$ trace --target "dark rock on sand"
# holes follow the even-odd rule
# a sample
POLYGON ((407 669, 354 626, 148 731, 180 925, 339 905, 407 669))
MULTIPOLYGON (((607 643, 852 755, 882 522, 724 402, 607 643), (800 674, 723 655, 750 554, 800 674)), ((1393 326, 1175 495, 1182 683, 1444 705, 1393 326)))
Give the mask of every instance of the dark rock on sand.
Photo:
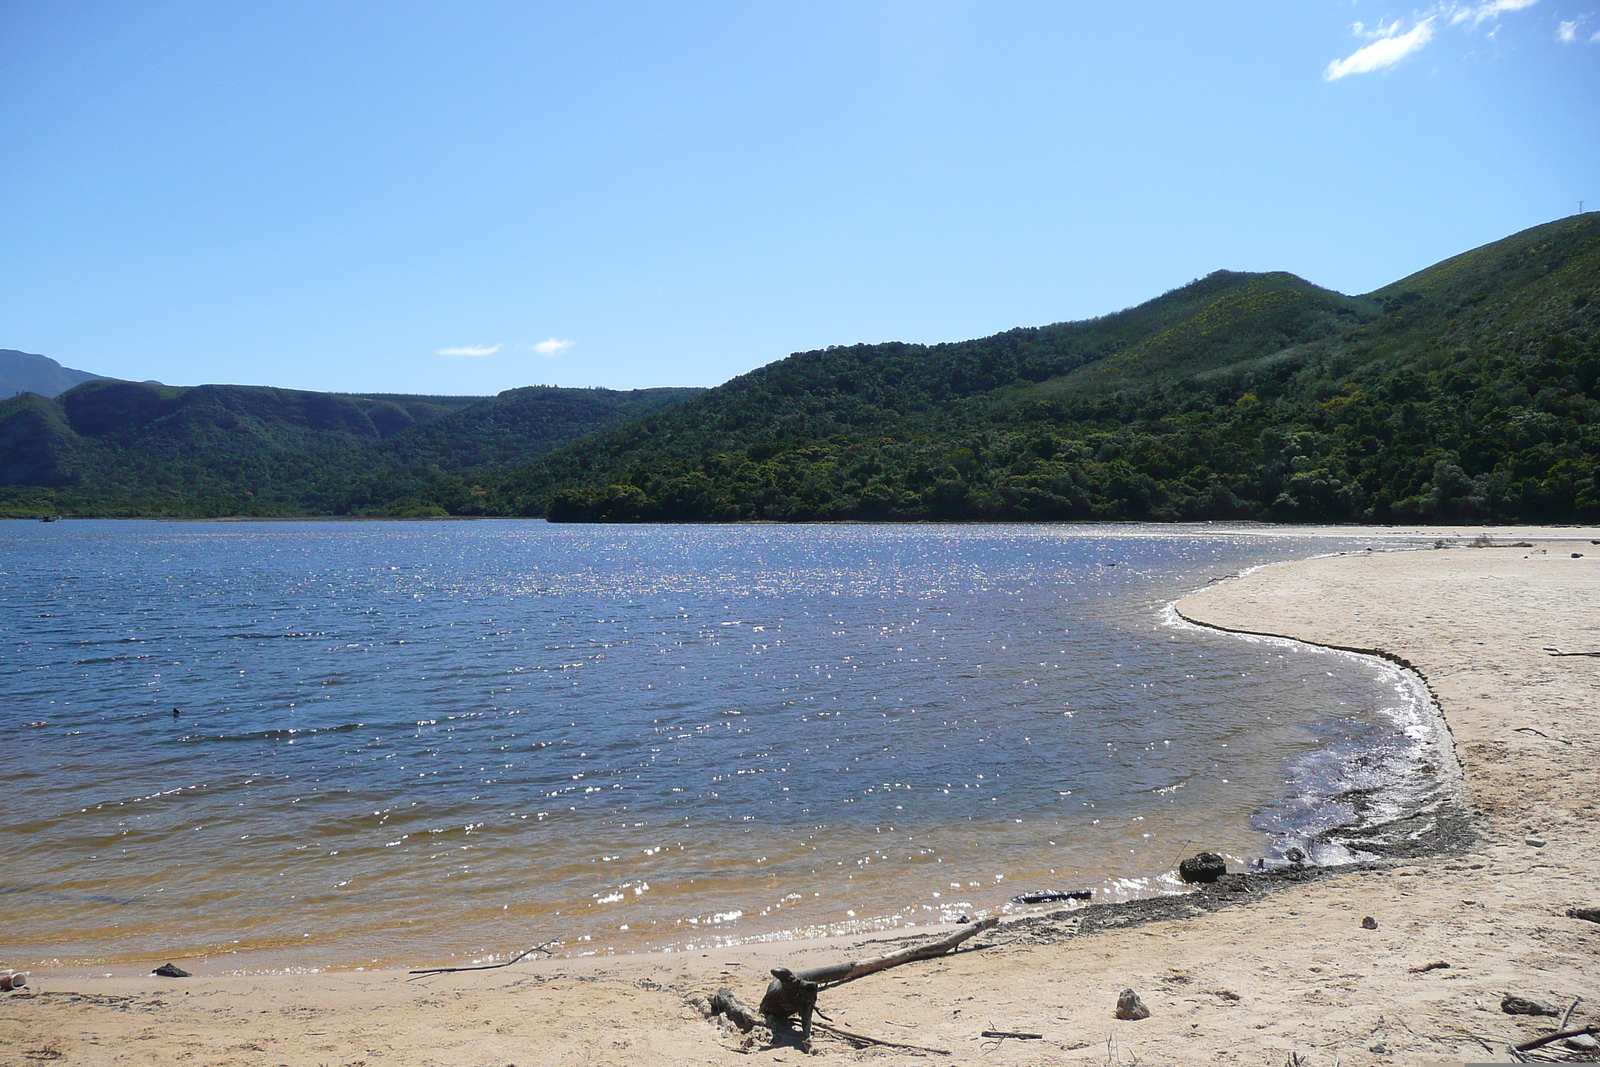
POLYGON ((1559 1016, 1560 1012, 1549 1005, 1515 995, 1506 995, 1501 1002, 1501 1009, 1504 1013, 1509 1014, 1537 1016, 1559 1016))
POLYGON ((1186 883, 1214 883, 1226 873, 1226 862, 1220 855, 1210 852, 1202 852, 1190 859, 1183 860, 1179 865, 1179 875, 1186 883))
POLYGON ((1126 1020, 1142 1020, 1150 1017, 1150 1011, 1135 992, 1130 988, 1122 991, 1118 998, 1114 1014, 1114 1018, 1126 1020))
POLYGON ((171 978, 178 978, 191 977, 190 973, 169 963, 167 963, 156 969, 152 973, 159 976, 171 978))
POLYGON ((1565 914, 1569 917, 1600 924, 1600 907, 1575 907, 1568 910, 1565 914))
POLYGON ((1368 915, 1361 920, 1361 925, 1363 929, 1370 930, 1377 930, 1378 924, 1374 917, 1368 915))

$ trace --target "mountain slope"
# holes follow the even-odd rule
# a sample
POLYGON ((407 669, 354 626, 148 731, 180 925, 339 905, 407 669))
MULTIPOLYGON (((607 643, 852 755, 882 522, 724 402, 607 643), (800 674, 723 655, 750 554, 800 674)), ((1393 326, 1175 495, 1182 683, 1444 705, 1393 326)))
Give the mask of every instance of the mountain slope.
POLYGON ((64 367, 54 360, 44 356, 13 350, 0 350, 0 400, 31 391, 46 397, 53 397, 83 382, 103 379, 100 375, 64 367))
POLYGON ((173 387, 101 379, 75 387, 53 400, 29 393, 0 402, 0 486, 0 512, 133 515, 354 514, 387 510, 394 499, 439 479, 522 464, 593 431, 620 425, 698 391, 666 389, 625 392, 537 387, 509 391, 492 398, 333 394, 246 386, 173 387))
POLYGON ((1596 377, 1600 370, 1600 214, 1549 223, 1464 254, 1358 298, 1342 297, 1285 274, 1216 274, 1117 315, 940 346, 874 345, 796 354, 665 412, 555 452, 528 468, 497 477, 482 500, 437 499, 467 512, 539 514, 562 520, 1243 518, 1386 521, 1563 520, 1600 517, 1596 377))

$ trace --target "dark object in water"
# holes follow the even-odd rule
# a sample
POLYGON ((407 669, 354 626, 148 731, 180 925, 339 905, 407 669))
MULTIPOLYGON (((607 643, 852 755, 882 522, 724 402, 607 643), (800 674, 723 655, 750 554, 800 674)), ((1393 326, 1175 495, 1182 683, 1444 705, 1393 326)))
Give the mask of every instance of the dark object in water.
POLYGON ((1012 903, 1025 904, 1037 904, 1068 900, 1089 900, 1092 896, 1092 890, 1074 890, 1070 891, 1054 890, 1042 890, 1034 892, 1021 894, 1012 898, 1012 903))
POLYGON ((190 973, 169 963, 167 963, 156 969, 152 973, 161 977, 174 978, 180 978, 191 977, 190 973))
POLYGON ((1306 859, 1306 855, 1299 847, 1292 847, 1286 851, 1286 859, 1293 865, 1297 867, 1305 865, 1306 859))
POLYGON ((1600 924, 1600 907, 1575 907, 1568 910, 1565 914, 1569 917, 1600 924))
POLYGON ((1559 1011, 1549 1005, 1514 995, 1506 995, 1501 1002, 1501 1011, 1507 1014, 1556 1017, 1560 1015, 1559 1011))
POLYGON ((1220 855, 1210 852, 1202 852, 1190 859, 1183 860, 1179 865, 1179 874, 1182 880, 1188 883, 1215 883, 1226 871, 1226 862, 1220 855))

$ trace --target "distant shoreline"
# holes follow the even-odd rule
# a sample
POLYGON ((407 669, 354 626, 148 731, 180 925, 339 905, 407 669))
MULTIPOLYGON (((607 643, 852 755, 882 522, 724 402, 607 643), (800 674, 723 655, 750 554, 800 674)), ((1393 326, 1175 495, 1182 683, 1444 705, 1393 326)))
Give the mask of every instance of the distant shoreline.
MULTIPOLYGON (((1115 519, 1087 520, 975 519, 861 520, 856 519, 787 521, 755 519, 724 522, 650 522, 630 523, 553 522, 541 517, 511 516, 363 516, 309 515, 305 516, 58 516, 56 522, 262 523, 375 523, 384 522, 429 523, 513 522, 538 523, 563 528, 730 527, 878 526, 893 528, 939 526, 1019 526, 1049 528, 1117 529, 1127 536, 1171 536, 1173 531, 1215 535, 1286 536, 1329 538, 1389 538, 1427 542, 1464 542, 1443 546, 1452 548, 1509 546, 1473 546, 1476 539, 1553 541, 1590 540, 1600 547, 1600 525, 1586 524, 1527 526, 1454 524, 1427 525, 1405 524, 1390 525, 1309 523, 1301 524, 1246 520, 1195 520, 1167 521, 1115 519)), ((36 524, 43 521, 38 517, 0 516, 0 523, 36 524)))

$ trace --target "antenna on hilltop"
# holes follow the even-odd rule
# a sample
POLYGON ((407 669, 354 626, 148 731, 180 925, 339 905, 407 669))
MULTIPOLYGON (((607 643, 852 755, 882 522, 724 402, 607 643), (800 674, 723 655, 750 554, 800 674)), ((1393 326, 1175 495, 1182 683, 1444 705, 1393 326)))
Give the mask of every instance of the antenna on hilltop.
POLYGON ((1578 200, 1578 214, 1584 214, 1584 200, 1578 200))

